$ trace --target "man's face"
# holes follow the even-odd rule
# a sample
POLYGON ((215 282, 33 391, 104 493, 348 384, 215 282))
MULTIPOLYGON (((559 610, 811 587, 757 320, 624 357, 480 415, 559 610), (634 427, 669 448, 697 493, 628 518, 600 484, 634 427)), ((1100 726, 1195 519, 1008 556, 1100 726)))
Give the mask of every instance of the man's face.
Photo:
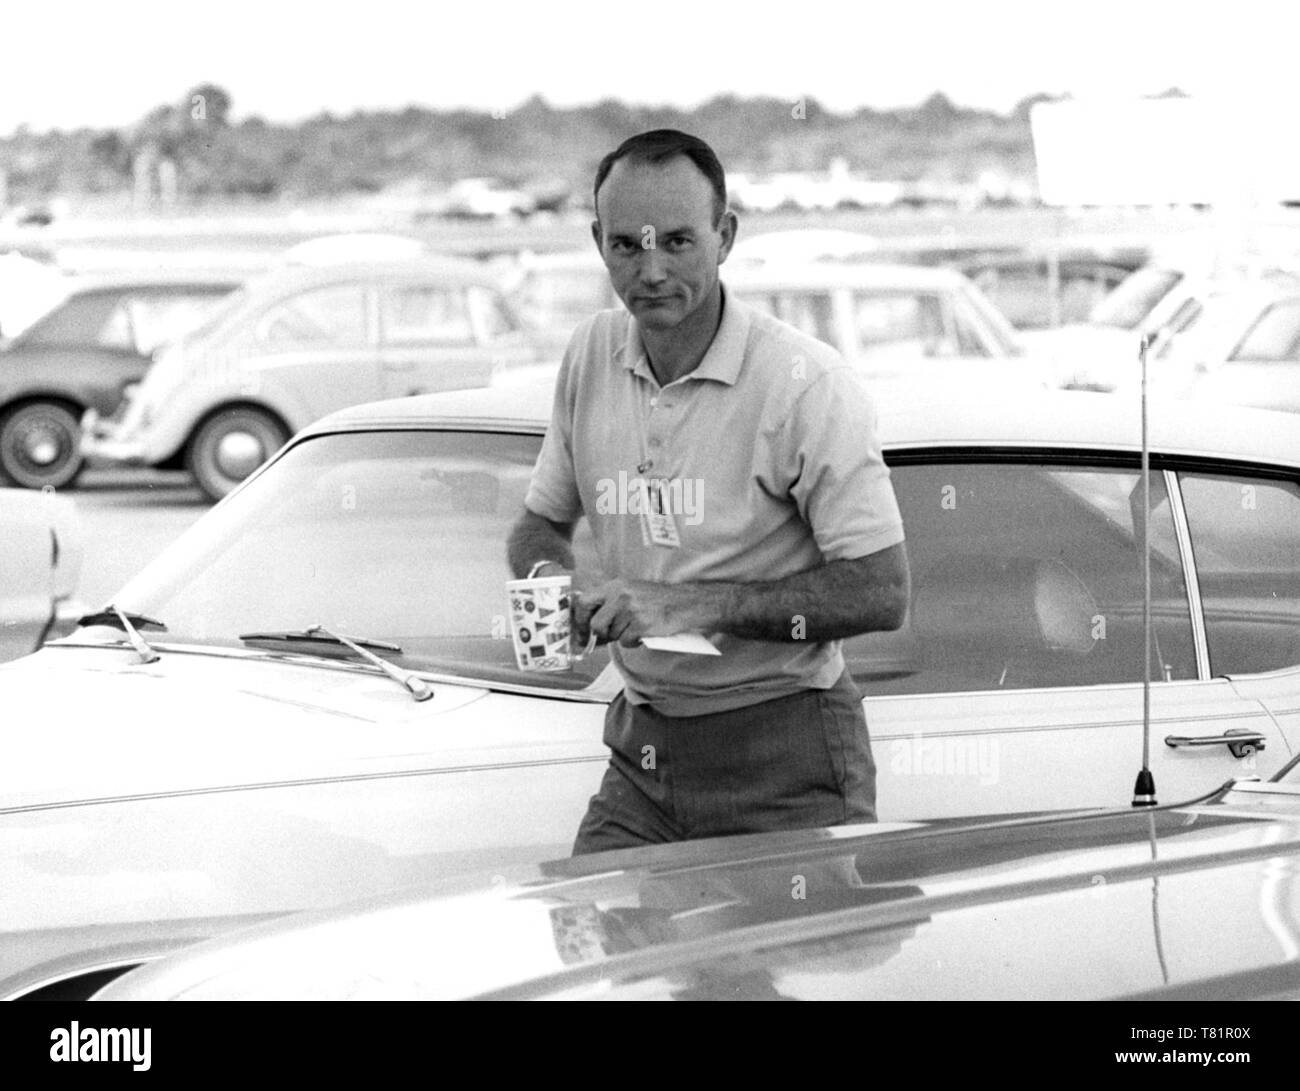
POLYGON ((715 228, 713 221, 713 191, 707 179, 686 156, 675 156, 664 162, 652 164, 623 159, 616 162, 598 192, 597 220, 592 230, 618 297, 643 327, 660 331, 675 328, 708 300, 718 280, 718 267, 729 253, 736 229, 734 215, 726 213, 715 228))

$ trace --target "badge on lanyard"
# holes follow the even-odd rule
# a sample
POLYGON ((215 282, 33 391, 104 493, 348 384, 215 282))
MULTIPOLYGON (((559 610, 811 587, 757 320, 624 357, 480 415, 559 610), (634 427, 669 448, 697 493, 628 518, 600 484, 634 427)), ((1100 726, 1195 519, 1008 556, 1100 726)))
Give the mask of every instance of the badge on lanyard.
POLYGON ((680 548, 681 541, 670 506, 667 501, 666 488, 667 482, 661 479, 648 480, 641 478, 643 523, 642 530, 644 542, 671 548, 680 548))

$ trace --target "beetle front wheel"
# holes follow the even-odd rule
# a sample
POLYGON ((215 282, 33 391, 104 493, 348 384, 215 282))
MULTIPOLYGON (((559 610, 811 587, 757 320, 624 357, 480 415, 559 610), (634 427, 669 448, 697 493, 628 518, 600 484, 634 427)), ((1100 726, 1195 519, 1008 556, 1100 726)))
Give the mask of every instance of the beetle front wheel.
POLYGON ((230 492, 282 446, 288 438, 285 428, 267 412, 250 407, 237 407, 218 412, 204 422, 195 433, 187 452, 187 466, 201 490, 211 499, 219 500, 230 492))

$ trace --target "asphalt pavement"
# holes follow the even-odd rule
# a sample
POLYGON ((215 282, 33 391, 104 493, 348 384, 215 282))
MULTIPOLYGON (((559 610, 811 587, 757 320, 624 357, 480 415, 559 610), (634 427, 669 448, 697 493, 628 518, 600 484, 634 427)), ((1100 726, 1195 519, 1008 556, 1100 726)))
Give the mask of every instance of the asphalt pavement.
POLYGON ((74 487, 61 492, 75 501, 80 516, 85 553, 77 597, 88 609, 104 605, 138 571, 212 506, 185 473, 149 471, 87 470, 74 487))

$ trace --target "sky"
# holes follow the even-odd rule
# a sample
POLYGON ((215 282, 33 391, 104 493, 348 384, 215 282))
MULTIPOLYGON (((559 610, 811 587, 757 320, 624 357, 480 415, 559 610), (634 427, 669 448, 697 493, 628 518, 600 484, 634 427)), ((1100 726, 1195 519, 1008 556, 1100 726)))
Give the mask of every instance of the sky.
POLYGON ((1021 98, 1040 92, 1110 98, 1156 94, 1174 85, 1197 96, 1284 96, 1300 101, 1294 62, 1300 19, 1299 0, 1176 0, 896 0, 745 0, 711 5, 697 0, 620 4, 612 0, 471 0, 458 4, 372 0, 356 4, 266 0, 118 0, 96 7, 55 1, 8 7, 0 27, 6 47, 0 71, 0 136, 24 123, 32 129, 129 126, 158 104, 177 101, 197 83, 217 82, 233 97, 235 119, 255 114, 274 121, 294 121, 317 114, 406 107, 509 109, 536 93, 558 107, 613 97, 630 103, 693 106, 719 93, 817 99, 834 111, 914 105, 940 90, 958 104, 1008 112, 1021 98))

